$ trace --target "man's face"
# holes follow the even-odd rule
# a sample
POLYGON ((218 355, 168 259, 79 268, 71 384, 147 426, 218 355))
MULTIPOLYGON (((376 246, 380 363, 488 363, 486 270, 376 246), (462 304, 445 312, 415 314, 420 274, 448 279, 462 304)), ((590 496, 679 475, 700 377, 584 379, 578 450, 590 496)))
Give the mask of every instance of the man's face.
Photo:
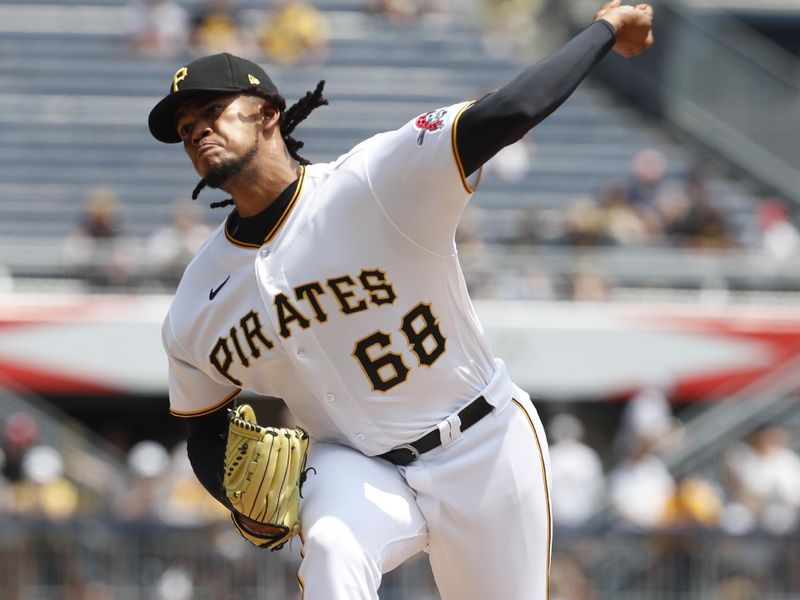
POLYGON ((239 94, 221 95, 210 95, 196 97, 180 107, 176 115, 176 128, 183 142, 184 149, 198 174, 205 179, 209 187, 220 187, 232 176, 242 171, 255 157, 261 135, 261 115, 258 102, 249 96, 239 94))

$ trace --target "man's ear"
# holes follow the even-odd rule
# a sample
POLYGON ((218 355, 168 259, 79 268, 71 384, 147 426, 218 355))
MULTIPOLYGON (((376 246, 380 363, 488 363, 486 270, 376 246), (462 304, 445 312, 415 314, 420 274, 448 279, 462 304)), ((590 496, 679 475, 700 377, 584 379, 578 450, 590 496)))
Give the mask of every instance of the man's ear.
POLYGON ((260 112, 264 120, 265 127, 271 127, 276 126, 280 118, 280 110, 276 107, 268 100, 264 100, 260 107, 260 112))

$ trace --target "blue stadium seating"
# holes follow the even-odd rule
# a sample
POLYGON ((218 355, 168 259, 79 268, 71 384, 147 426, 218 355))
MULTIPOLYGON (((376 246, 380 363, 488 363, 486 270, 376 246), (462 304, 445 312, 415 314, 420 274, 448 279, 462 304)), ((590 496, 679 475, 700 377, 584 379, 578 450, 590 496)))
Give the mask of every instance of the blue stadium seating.
MULTIPOLYGON (((76 225, 87 193, 95 186, 110 186, 121 199, 125 231, 144 237, 169 218, 171 201, 188 197, 197 180, 179 148, 154 142, 145 126, 148 110, 165 90, 176 65, 188 58, 154 59, 133 54, 120 27, 108 33, 49 32, 48 27, 31 27, 5 32, 0 40, 0 125, 3 141, 0 152, 0 246, 51 248, 76 225)), ((474 29, 454 18, 448 25, 382 28, 361 12, 362 0, 319 0, 314 3, 329 11, 334 24, 329 62, 323 67, 267 67, 290 103, 324 77, 331 105, 314 113, 296 132, 306 142, 305 155, 313 161, 331 160, 371 134, 400 125, 420 112, 481 94, 514 76, 521 66, 486 54, 474 29)), ((497 209, 533 209, 564 204, 595 191, 602 183, 623 178, 635 150, 655 145, 665 150, 670 162, 670 177, 684 173, 690 160, 682 147, 666 142, 657 132, 617 108, 611 98, 588 83, 532 134, 537 147, 533 168, 522 182, 508 184, 487 176, 475 201, 478 207, 497 209)), ((106 20, 125 5, 118 0, 80 0, 79 5, 100 11, 106 20)), ((45 0, 14 2, 1 0, 0 15, 16 9, 31 10, 45 0)), ((725 182, 719 182, 733 206, 746 207, 747 196, 725 182)), ((264 3, 248 0, 236 4, 237 8, 258 9, 264 3)), ((207 192, 202 201, 217 199, 216 192, 207 192)), ((221 214, 209 213, 209 222, 220 220, 221 214)), ((60 7, 79 4, 61 0, 60 7)))

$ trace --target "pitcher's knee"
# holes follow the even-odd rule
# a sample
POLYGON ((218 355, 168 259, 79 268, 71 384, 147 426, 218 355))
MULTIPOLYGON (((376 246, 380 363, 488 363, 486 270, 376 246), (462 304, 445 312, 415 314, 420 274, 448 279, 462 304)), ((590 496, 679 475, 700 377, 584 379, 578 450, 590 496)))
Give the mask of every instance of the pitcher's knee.
POLYGON ((358 539, 354 531, 339 519, 332 517, 324 517, 315 522, 304 535, 303 556, 303 570, 311 568, 317 571, 330 571, 334 576, 370 580, 373 586, 380 577, 380 570, 374 557, 368 555, 363 546, 363 542, 358 539))

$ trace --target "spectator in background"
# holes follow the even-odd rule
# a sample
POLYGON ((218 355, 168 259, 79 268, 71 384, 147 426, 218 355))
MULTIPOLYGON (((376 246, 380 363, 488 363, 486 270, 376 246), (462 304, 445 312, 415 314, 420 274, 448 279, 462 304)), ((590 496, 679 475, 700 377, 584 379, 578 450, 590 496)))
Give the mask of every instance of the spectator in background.
POLYGON ((664 525, 667 517, 669 504, 675 493, 676 485, 672 476, 661 458, 652 452, 652 444, 643 439, 637 439, 628 445, 627 452, 623 459, 611 472, 609 476, 610 494, 613 506, 617 514, 624 523, 637 529, 646 530, 658 529, 664 525))
POLYGON ((167 483, 170 459, 166 450, 160 443, 150 440, 144 440, 133 445, 129 451, 127 461, 129 467, 135 478, 133 486, 125 491, 117 501, 115 511, 118 517, 125 520, 148 520, 155 517, 157 510, 164 500, 164 488, 167 483))
POLYGON ((684 226, 688 233, 698 241, 697 245, 717 247, 729 247, 736 244, 731 228, 724 215, 717 205, 714 197, 708 187, 706 178, 700 169, 696 168, 690 171, 686 179, 685 188, 690 204, 690 211, 684 226))
POLYGON ((29 449, 33 447, 38 438, 39 430, 37 423, 28 413, 18 412, 7 417, 3 423, 0 433, 0 449, 5 457, 2 463, 2 474, 11 484, 24 479, 23 464, 24 458, 29 449))
POLYGON ((645 224, 648 232, 648 237, 654 241, 661 239, 663 235, 663 225, 658 211, 656 207, 656 201, 664 186, 667 167, 666 156, 659 150, 652 147, 638 151, 631 160, 630 174, 626 192, 626 196, 630 204, 645 224))
POLYGON ((124 26, 129 39, 135 50, 143 54, 159 56, 169 56, 179 53, 185 49, 188 39, 189 29, 188 12, 174 0, 133 0, 126 5, 123 14, 124 26))
POLYGON ((233 9, 231 0, 206 0, 191 17, 190 47, 195 54, 212 54, 223 52, 238 54, 244 49, 245 42, 242 38, 236 14, 233 9))
POLYGON ((626 195, 630 203, 635 206, 654 206, 656 198, 664 184, 667 166, 666 156, 659 150, 654 148, 649 148, 638 151, 631 160, 630 178, 626 195))
POLYGON ((640 213, 649 215, 651 222, 651 234, 655 241, 662 242, 666 245, 677 246, 684 244, 683 236, 688 233, 688 228, 684 233, 683 228, 691 210, 689 198, 681 185, 673 183, 664 185, 655 198, 652 205, 645 208, 639 207, 640 213))
MULTIPOLYGON (((566 229, 562 240, 570 246, 582 246, 636 245, 651 242, 653 226, 645 221, 642 215, 650 215, 651 223, 656 216, 656 211, 652 208, 635 207, 629 202, 627 186, 619 183, 612 183, 603 187, 595 199, 586 198, 577 200, 570 205, 566 212, 566 229)), ((655 229, 660 229, 660 223, 655 229)))
POLYGON ((277 0, 275 9, 267 15, 261 27, 259 38, 261 46, 267 57, 273 63, 283 65, 292 65, 300 63, 322 64, 327 60, 330 26, 325 15, 303 0, 277 0))
POLYGON ((151 271, 151 275, 164 285, 174 287, 177 283, 191 259, 210 234, 212 229, 201 221, 202 212, 195 205, 180 201, 174 204, 172 208, 172 223, 154 232, 147 241, 146 250, 147 262, 151 271))
POLYGON ((431 0, 374 0, 367 6, 367 13, 373 15, 386 16, 392 23, 401 24, 415 21, 424 14, 431 12, 434 8, 431 0))
POLYGON ((695 248, 727 248, 733 246, 733 239, 728 225, 721 211, 716 207, 705 180, 699 170, 693 170, 688 174, 684 186, 658 198, 657 204, 661 214, 666 236, 678 245, 695 248))
POLYGON ((569 246, 588 247, 608 245, 609 240, 604 229, 603 214, 595 201, 591 199, 581 199, 572 203, 567 209, 566 226, 564 240, 569 246))
POLYGON ((93 239, 109 239, 119 235, 118 221, 119 213, 118 201, 115 193, 107 188, 97 188, 92 190, 86 202, 84 218, 81 230, 93 239))
POLYGON ((658 558, 652 570, 654 577, 651 581, 655 589, 672 589, 680 597, 690 596, 702 574, 699 565, 706 550, 691 533, 699 529, 716 529, 722 510, 722 502, 721 495, 713 485, 698 475, 681 477, 676 483, 673 495, 667 502, 664 513, 662 527, 667 531, 679 535, 666 535, 656 539, 658 558), (680 535, 690 533, 689 537, 680 535))
POLYGON ((532 159, 536 148, 530 138, 529 133, 517 142, 503 148, 484 165, 482 176, 489 178, 495 177, 501 181, 509 183, 517 183, 525 179, 532 165, 532 159))
POLYGON ((618 453, 627 454, 629 445, 636 446, 643 442, 657 451, 669 450, 681 443, 683 432, 682 425, 673 417, 670 401, 670 395, 673 384, 671 375, 665 372, 658 372, 649 378, 629 401, 624 409, 621 422, 614 444, 618 453))
POLYGON ((584 430, 583 425, 575 416, 568 414, 557 415, 551 422, 547 433, 551 442, 550 453, 553 477, 552 503, 555 525, 574 527, 585 523, 599 510, 605 490, 605 482, 603 468, 600 458, 595 450, 583 442, 584 430))
POLYGON ((11 491, 12 511, 17 514, 38 516, 54 520, 68 519, 78 513, 80 496, 78 490, 64 475, 64 463, 60 452, 51 446, 41 445, 32 448, 25 454, 22 465, 24 478, 13 485, 11 491))
POLYGON ((196 585, 191 570, 183 566, 169 566, 157 579, 154 586, 157 596, 157 600, 192 600, 195 596, 195 589, 196 585))
POLYGON ((675 491, 666 508, 665 523, 667 527, 679 530, 698 527, 705 528, 715 528, 718 524, 722 514, 723 504, 722 494, 715 485, 698 475, 683 477, 677 481, 675 491))
POLYGON ((120 225, 119 205, 116 194, 110 188, 96 188, 90 192, 85 204, 81 222, 76 230, 65 239, 64 248, 64 260, 69 271, 74 275, 85 279, 92 285, 100 287, 123 286, 133 284, 138 266, 139 248, 134 238, 123 235, 120 225))
POLYGON ((599 208, 601 212, 602 227, 604 231, 604 238, 611 243, 618 245, 639 245, 649 242, 647 227, 638 213, 633 209, 628 200, 625 186, 618 183, 612 183, 601 190, 599 197, 599 208))
POLYGON ((763 427, 747 437, 745 441, 735 445, 726 453, 724 464, 730 488, 732 504, 735 510, 746 509, 752 516, 751 522, 756 523, 762 528, 773 533, 784 534, 797 528, 800 512, 800 456, 793 450, 789 433, 779 426, 763 427))
POLYGON ((670 503, 675 496, 677 484, 658 453, 676 448, 681 442, 683 429, 679 422, 673 417, 669 397, 672 386, 672 377, 667 373, 655 373, 626 404, 614 444, 622 459, 609 475, 609 482, 612 502, 617 512, 624 522, 645 530, 659 528, 667 524, 670 503))
POLYGON ((761 245, 774 267, 779 268, 789 263, 800 255, 800 234, 797 228, 791 221, 789 212, 780 200, 769 198, 761 202, 758 207, 757 216, 761 231, 761 245))
POLYGON ((723 214, 715 204, 703 177, 698 170, 692 170, 683 185, 664 183, 666 162, 660 151, 648 149, 637 154, 632 161, 632 178, 629 184, 612 183, 605 186, 598 195, 597 200, 579 200, 570 205, 567 211, 567 229, 564 240, 572 246, 636 245, 651 244, 665 241, 676 246, 699 248, 728 248, 735 244, 735 239, 723 214))

